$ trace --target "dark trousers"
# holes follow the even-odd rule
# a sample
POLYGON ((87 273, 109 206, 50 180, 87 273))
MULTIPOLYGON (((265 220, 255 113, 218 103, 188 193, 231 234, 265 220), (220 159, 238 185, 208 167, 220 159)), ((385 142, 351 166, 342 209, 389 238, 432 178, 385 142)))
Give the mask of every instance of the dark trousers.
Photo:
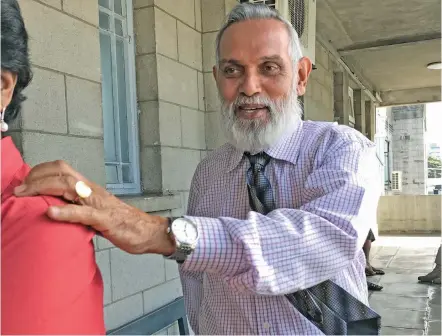
POLYGON ((372 230, 370 229, 366 240, 370 240, 368 241, 374 242, 376 240, 374 234, 372 230))

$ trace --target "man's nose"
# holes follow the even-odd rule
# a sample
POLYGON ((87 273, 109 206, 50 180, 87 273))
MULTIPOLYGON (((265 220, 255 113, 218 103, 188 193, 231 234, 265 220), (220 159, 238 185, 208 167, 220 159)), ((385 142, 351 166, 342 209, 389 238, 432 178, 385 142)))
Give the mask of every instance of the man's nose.
POLYGON ((261 93, 261 83, 258 74, 254 73, 246 73, 243 78, 240 89, 240 92, 249 97, 254 95, 257 94, 261 93))

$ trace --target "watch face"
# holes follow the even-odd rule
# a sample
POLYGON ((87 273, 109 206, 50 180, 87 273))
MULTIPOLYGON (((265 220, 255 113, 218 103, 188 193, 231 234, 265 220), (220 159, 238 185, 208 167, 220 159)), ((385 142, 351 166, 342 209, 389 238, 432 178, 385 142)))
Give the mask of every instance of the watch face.
POLYGON ((193 245, 196 241, 198 237, 198 233, 196 225, 185 219, 181 218, 174 221, 171 228, 176 240, 182 244, 186 244, 193 245))

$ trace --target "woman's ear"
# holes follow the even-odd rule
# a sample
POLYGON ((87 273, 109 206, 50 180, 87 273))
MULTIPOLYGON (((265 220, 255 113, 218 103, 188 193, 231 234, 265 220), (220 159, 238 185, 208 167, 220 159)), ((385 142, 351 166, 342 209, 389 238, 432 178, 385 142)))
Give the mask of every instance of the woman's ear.
POLYGON ((10 103, 12 99, 15 87, 17 80, 17 75, 9 71, 6 71, 2 70, 1 75, 1 100, 0 105, 2 110, 7 107, 10 103))

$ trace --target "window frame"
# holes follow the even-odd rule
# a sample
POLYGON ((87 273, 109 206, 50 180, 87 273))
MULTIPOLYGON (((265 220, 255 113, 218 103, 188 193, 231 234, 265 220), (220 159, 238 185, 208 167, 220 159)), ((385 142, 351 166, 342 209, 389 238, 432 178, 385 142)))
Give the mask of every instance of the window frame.
MULTIPOLYGON (((136 85, 136 76, 134 30, 133 4, 132 0, 121 0, 123 9, 123 16, 119 15, 114 10, 105 8, 98 4, 99 12, 109 15, 111 28, 115 26, 115 17, 123 20, 123 37, 125 52, 125 63, 124 61, 126 88, 126 114, 128 131, 129 165, 133 182, 129 183, 106 183, 106 189, 116 195, 120 195, 141 194, 140 159, 139 131, 138 110, 138 105, 136 85), (124 14, 124 6, 126 12, 124 14)), ((119 130, 120 114, 117 94, 113 94, 113 108, 118 110, 118 114, 113 116, 114 126, 113 132, 118 131, 118 136, 116 136, 116 149, 121 157, 115 162, 105 162, 105 166, 109 166, 109 163, 113 163, 116 165, 122 165, 121 154, 121 138, 119 130)), ((99 34, 105 34, 111 36, 112 78, 112 85, 114 88, 117 81, 116 74, 116 39, 112 30, 102 29, 99 24, 99 34)), ((103 131, 106 132, 103 121, 103 131)), ((122 172, 120 174, 121 180, 123 177, 122 172)), ((105 110, 103 108, 103 120, 105 110)), ((107 137, 104 133, 104 139, 107 137)))

